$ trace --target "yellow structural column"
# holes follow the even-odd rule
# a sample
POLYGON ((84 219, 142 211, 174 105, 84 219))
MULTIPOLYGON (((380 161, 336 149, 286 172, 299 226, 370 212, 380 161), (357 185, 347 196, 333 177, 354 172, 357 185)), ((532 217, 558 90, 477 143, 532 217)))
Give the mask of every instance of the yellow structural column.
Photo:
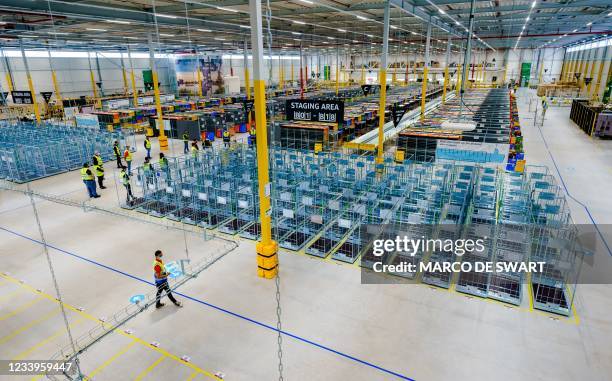
POLYGON ((90 54, 92 53, 88 53, 88 60, 90 75, 90 80, 92 88, 92 92, 94 100, 94 103, 97 107, 98 101, 98 96, 96 86, 95 77, 93 71, 93 69, 91 63, 90 54))
POLYGON ((336 64, 336 75, 335 92, 337 96, 339 93, 339 47, 337 47, 336 64))
POLYGON ((590 71, 588 77, 591 78, 591 82, 587 85, 586 86, 587 94, 590 94, 592 85, 594 81, 594 77, 593 77, 597 60, 596 61, 597 55, 597 50, 593 48, 593 53, 591 62, 590 67, 590 71))
POLYGON ((20 47, 26 71, 27 78, 29 89, 31 93, 34 111, 37 123, 40 124, 41 122, 41 116, 36 97, 36 93, 31 76, 28 63, 25 52, 23 44, 23 40, 20 39, 20 47))
POLYGON ((8 71, 5 74, 6 79, 9 91, 10 92, 14 91, 13 90, 13 86, 10 74, 8 71))
POLYGON ((164 123, 161 104, 157 70, 155 62, 153 46, 152 40, 149 34, 149 39, 150 65, 152 73, 153 86, 157 117, 159 135, 158 140, 160 148, 160 151, 168 151, 168 140, 165 134, 164 123))
POLYGON ((133 103, 133 107, 137 107, 138 105, 138 94, 136 86, 135 75, 135 74, 131 53, 130 45, 128 43, 127 48, 128 58, 130 66, 130 73, 132 89, 133 103))
MULTIPOLYGON (((250 79, 250 75, 248 67, 248 42, 245 38, 243 53, 244 76, 245 82, 245 89, 247 97, 247 100, 251 100, 251 92, 250 79)), ((247 116, 247 122, 250 129, 251 123, 251 113, 249 112, 247 116)))
POLYGON ((444 77, 443 94, 442 98, 442 102, 445 103, 446 99, 446 98, 448 83, 449 69, 447 65, 445 68, 444 77))
POLYGON ((271 187, 269 180, 268 153, 266 107, 264 71, 262 21, 261 0, 249 0, 251 35, 253 58, 253 66, 255 99, 254 104, 257 133, 256 150, 257 156, 258 190, 260 205, 261 240, 256 244, 257 260, 257 270, 258 276, 268 279, 274 278, 278 273, 278 244, 272 239, 271 228, 271 205, 270 201, 271 187))
POLYGON ((456 95, 458 96, 460 95, 460 91, 462 74, 462 66, 463 65, 459 64, 457 70, 457 76, 456 91, 456 95))
POLYGON ((593 90, 590 97, 592 99, 597 99, 597 95, 599 91, 601 82, 602 82, 603 71, 606 63, 605 57, 607 52, 607 47, 602 53, 601 60, 597 76, 597 80, 594 86, 593 85, 593 90))
POLYGON ((60 90, 59 84, 57 80, 57 77, 52 60, 51 53, 49 49, 48 48, 49 62, 51 70, 52 81, 54 88, 56 98, 61 109, 63 109, 63 103, 60 90))
POLYGON ((425 116, 426 100, 427 90, 428 74, 430 62, 430 45, 432 28, 432 24, 428 22, 426 41, 424 61, 423 75, 421 96, 421 100, 420 119, 423 120, 425 116))
POLYGON ((385 5, 384 12, 383 37, 383 41, 380 66, 379 71, 380 95, 379 102, 378 117, 379 119, 377 152, 376 163, 383 164, 384 160, 383 154, 384 152, 384 132, 386 103, 386 92, 387 70, 388 48, 390 21, 390 3, 387 1, 385 5))

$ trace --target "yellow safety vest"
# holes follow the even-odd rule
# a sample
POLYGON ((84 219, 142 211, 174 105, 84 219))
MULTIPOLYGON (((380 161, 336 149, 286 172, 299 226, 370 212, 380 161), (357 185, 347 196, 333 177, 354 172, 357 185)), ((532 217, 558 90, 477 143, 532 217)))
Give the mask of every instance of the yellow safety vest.
POLYGON ((230 134, 229 131, 224 131, 223 133, 223 137, 225 138, 229 138, 230 134))
POLYGON ((168 166, 168 162, 167 158, 163 157, 165 158, 163 158, 159 160, 159 164, 160 168, 164 169, 165 168, 168 166))
POLYGON ((191 149, 192 156, 195 158, 197 156, 197 152, 198 150, 199 149, 195 148, 195 146, 192 146, 191 149))
POLYGON ((121 181, 122 179, 122 184, 125 185, 129 184, 129 178, 127 174, 123 169, 120 173, 121 181))
POLYGON ((99 177, 104 176, 104 170, 102 166, 103 165, 95 165, 94 168, 96 172, 96 176, 99 177))
POLYGON ((150 171, 151 169, 151 164, 149 163, 144 163, 143 165, 143 169, 146 171, 150 171))
POLYGON ((94 179, 93 175, 87 173, 87 171, 90 169, 88 168, 81 168, 81 172, 82 178, 84 181, 92 180, 94 179))
POLYGON ((187 142, 189 139, 188 133, 187 135, 186 133, 182 135, 182 138, 184 142, 187 142))
POLYGON ((255 136, 256 134, 256 130, 255 128, 251 128, 250 130, 250 134, 251 136, 255 136))
POLYGON ((102 167, 103 165, 103 161, 101 157, 102 156, 96 155, 94 155, 94 165, 98 165, 102 167))
POLYGON ((167 273, 164 262, 162 261, 154 260, 153 266, 154 278, 157 280, 162 280, 167 278, 167 275, 165 276, 161 275, 163 276, 160 278, 158 278, 156 273, 155 271, 155 267, 159 265, 161 269, 161 274, 168 274, 167 273))
POLYGON ((151 148, 151 144, 150 140, 145 140, 145 147, 146 149, 150 149, 151 148))
POLYGON ((125 156, 126 161, 132 161, 132 155, 130 151, 129 150, 125 150, 124 154, 124 156, 126 152, 127 154, 126 158, 125 156))

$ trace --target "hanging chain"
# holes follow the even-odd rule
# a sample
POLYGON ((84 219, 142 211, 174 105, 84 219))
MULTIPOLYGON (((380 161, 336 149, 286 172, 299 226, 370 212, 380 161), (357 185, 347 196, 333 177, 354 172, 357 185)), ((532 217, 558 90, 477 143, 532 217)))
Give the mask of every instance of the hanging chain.
POLYGON ((49 254, 47 243, 40 220, 32 191, 28 183, 27 186, 27 193, 30 199, 31 206, 32 206, 39 233, 50 272, 55 290, 58 303, 59 303, 65 326, 73 353, 75 353, 74 360, 78 374, 79 381, 82 377, 82 375, 78 358, 76 354, 77 352, 76 346, 74 341, 64 306, 64 305, 60 290, 58 285, 51 258, 49 254))
MULTIPOLYGON (((281 314, 282 316, 280 285, 280 265, 277 263, 277 274, 275 278, 276 295, 277 335, 277 349, 278 363, 279 381, 284 381, 283 372, 283 361, 282 338, 282 325, 281 314)), ((270 61, 269 72, 269 83, 272 84, 272 65, 273 61, 272 56, 272 34, 270 25, 270 21, 272 17, 272 12, 269 0, 266 0, 266 13, 265 13, 267 25, 267 37, 268 53, 270 61)), ((274 116, 274 108, 271 109, 271 120, 273 126, 274 116)))

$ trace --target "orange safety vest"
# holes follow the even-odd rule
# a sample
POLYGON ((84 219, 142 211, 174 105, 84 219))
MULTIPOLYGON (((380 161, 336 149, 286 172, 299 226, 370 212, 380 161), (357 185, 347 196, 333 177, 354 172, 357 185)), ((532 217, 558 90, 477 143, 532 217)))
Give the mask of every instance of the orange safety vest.
POLYGON ((156 281, 161 281, 167 279, 167 274, 166 270, 165 265, 162 260, 159 260, 155 259, 153 265, 154 277, 156 281), (156 266, 160 266, 161 271, 160 272, 161 277, 158 278, 155 269, 156 266), (164 275, 162 274, 166 274, 166 275, 164 275))

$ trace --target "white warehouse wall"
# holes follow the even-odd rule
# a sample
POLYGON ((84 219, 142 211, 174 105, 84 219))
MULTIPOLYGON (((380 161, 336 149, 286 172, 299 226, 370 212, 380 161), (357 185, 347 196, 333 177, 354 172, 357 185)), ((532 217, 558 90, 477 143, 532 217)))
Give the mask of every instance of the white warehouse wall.
MULTIPOLYGON (((52 57, 52 63, 55 70, 61 93, 62 98, 73 98, 83 95, 92 96, 89 63, 85 52, 80 52, 83 57, 62 57, 61 52, 53 52, 52 57)), ((102 86, 105 94, 123 93, 124 85, 119 53, 109 54, 100 53, 98 58, 102 80, 102 86)), ((51 73, 49 58, 46 52, 31 51, 27 53, 27 59, 38 100, 41 101, 40 91, 54 91, 51 73)), ((13 79, 14 90, 29 91, 24 63, 20 51, 5 51, 13 79)), ((168 81, 174 76, 168 71, 173 69, 166 58, 157 58, 156 62, 162 92, 174 91, 176 85, 168 81)), ((148 55, 141 53, 136 53, 133 62, 137 89, 144 90, 142 71, 150 68, 148 55)), ((4 58, 0 57, 3 74, 0 81, 3 91, 8 91, 5 62, 4 58)), ((91 62, 95 80, 100 81, 94 56, 92 53, 91 62)), ((126 55, 124 59, 127 71, 128 85, 131 91, 131 82, 129 74, 129 62, 126 55)))

